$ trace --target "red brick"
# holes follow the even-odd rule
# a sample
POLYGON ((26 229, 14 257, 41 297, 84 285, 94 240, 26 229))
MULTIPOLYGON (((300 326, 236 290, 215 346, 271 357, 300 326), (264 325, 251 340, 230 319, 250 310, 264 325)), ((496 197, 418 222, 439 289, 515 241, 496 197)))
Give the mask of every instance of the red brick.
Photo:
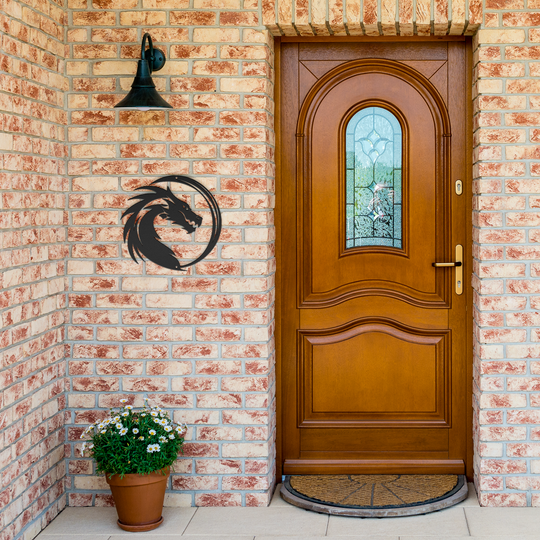
POLYGON ((504 26, 516 27, 521 26, 540 26, 540 13, 514 12, 510 13, 503 13, 502 18, 504 26))
POLYGON ((240 460, 209 460, 199 459, 195 461, 196 473, 199 474, 242 474, 242 464, 240 460))
POLYGON ((119 391, 119 383, 117 378, 110 377, 104 378, 95 377, 89 378, 77 378, 72 378, 73 388, 74 391, 92 392, 92 391, 102 392, 119 391))
POLYGON ((195 504, 199 507, 217 507, 240 506, 242 505, 241 494, 237 493, 209 493, 207 494, 196 494, 195 499, 195 504))
POLYGON ((480 465, 480 472, 483 474, 514 474, 525 473, 527 470, 526 462, 521 460, 499 460, 491 459, 489 460, 481 460, 480 465))

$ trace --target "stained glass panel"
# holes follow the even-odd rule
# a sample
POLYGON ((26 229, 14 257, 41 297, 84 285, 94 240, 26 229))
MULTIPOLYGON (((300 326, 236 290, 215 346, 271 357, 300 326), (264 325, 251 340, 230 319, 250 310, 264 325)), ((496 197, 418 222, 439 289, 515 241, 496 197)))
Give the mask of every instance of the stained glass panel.
POLYGON ((370 107, 361 110, 352 117, 347 126, 346 139, 346 248, 365 246, 386 246, 402 248, 402 130, 398 119, 389 111, 380 107, 370 107))

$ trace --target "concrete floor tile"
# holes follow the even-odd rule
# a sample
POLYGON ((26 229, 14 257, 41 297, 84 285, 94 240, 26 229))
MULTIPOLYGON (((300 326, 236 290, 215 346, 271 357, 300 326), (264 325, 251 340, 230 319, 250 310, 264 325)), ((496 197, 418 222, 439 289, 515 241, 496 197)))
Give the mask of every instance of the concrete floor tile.
POLYGON ((540 536, 540 508, 519 508, 486 507, 482 508, 463 508, 466 514, 471 536, 486 537, 494 536, 498 540, 505 535, 510 537, 514 536, 528 539, 535 536, 540 536))
MULTIPOLYGON (((81 540, 80 536, 94 535, 92 540, 102 540, 95 537, 99 535, 126 535, 133 534, 119 528, 117 524, 117 516, 115 508, 87 507, 67 508, 58 515, 41 534, 45 536, 74 536, 77 540, 81 540)), ((163 508, 164 523, 155 531, 155 534, 172 534, 181 535, 196 511, 196 508, 163 508)))
MULTIPOLYGON (((532 536, 510 536, 504 535, 500 536, 493 535, 489 536, 445 536, 443 540, 526 540, 540 540, 540 535, 532 536)), ((399 540, 439 540, 442 538, 439 536, 400 536, 399 540)), ((375 540, 380 540, 379 536, 375 540)))
MULTIPOLYGON (((145 533, 136 533, 136 540, 254 540, 254 535, 244 536, 218 536, 214 535, 210 536, 201 536, 168 534, 161 534, 157 531, 152 531, 145 533)), ((126 536, 122 535, 113 535, 108 538, 108 540, 126 540, 126 536)), ((65 540, 65 536, 64 539, 59 540, 65 540)))
POLYGON ((286 507, 262 508, 241 508, 237 507, 223 508, 199 508, 185 531, 185 535, 254 535, 279 536, 296 535, 306 537, 325 536, 328 520, 328 516, 306 511, 295 507, 286 507))
MULTIPOLYGON (((442 538, 439 536, 423 536, 415 535, 413 536, 400 536, 398 540, 439 540, 442 538)), ((473 540, 472 537, 468 535, 464 536, 444 536, 444 540, 473 540)), ((376 538, 379 540, 379 537, 376 538)), ((476 537, 474 540, 477 540, 476 537)))
MULTIPOLYGON (((102 535, 98 535, 90 534, 92 535, 85 534, 80 535, 71 535, 74 539, 79 540, 109 540, 110 536, 109 534, 102 535)), ((68 536, 64 535, 54 534, 50 534, 42 532, 37 536, 35 540, 67 540, 68 536)))
MULTIPOLYGON (((309 540, 399 540, 399 536, 377 536, 376 539, 372 536, 318 536, 314 537, 309 537, 309 540)), ((278 540, 306 540, 306 536, 280 536, 278 540)), ((256 536, 254 540, 277 540, 275 536, 256 536)))
POLYGON ((426 536, 435 534, 439 537, 456 536, 468 536, 469 534, 464 512, 465 509, 457 508, 450 508, 438 512, 417 516, 389 518, 357 518, 330 516, 327 536, 358 536, 365 535, 384 536, 421 535, 426 536))
POLYGON ((475 489, 473 483, 468 483, 468 494, 467 499, 456 505, 456 507, 480 507, 475 489))
POLYGON ((73 508, 67 507, 45 528, 41 535, 76 536, 80 536, 114 534, 119 530, 116 523, 117 517, 115 508, 89 507, 79 507, 73 508))
POLYGON ((277 507, 275 506, 284 507, 288 507, 292 506, 281 498, 280 493, 281 488, 282 484, 277 484, 270 505, 270 507, 277 507))

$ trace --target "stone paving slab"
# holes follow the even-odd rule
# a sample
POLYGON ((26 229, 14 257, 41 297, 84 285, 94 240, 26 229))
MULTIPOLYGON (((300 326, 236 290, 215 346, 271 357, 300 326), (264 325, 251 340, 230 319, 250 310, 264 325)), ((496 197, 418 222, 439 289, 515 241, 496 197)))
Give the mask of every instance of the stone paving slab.
POLYGON ((244 535, 248 534, 278 536, 296 535, 307 536, 325 536, 328 522, 328 516, 313 513, 291 506, 275 508, 240 508, 236 507, 228 508, 199 508, 186 530, 185 535, 244 535))
POLYGON ((468 485, 468 497, 463 501, 457 504, 456 507, 465 507, 463 506, 472 507, 480 507, 476 493, 473 483, 469 482, 468 485))
MULTIPOLYGON (((509 536, 505 535, 499 536, 492 535, 490 536, 454 536, 444 537, 444 540, 540 540, 540 535, 536 535, 530 536, 529 535, 523 536, 524 535, 516 536, 515 535, 509 536)), ((400 536, 398 540, 441 540, 441 536, 431 536, 416 535, 412 536, 400 536)), ((372 540, 380 540, 380 537, 376 537, 372 540)), ((351 540, 348 537, 347 540, 351 540)), ((343 538, 340 540, 344 540, 343 538)))
POLYGON ((455 507, 424 515, 392 518, 362 518, 330 516, 327 536, 345 536, 362 535, 385 536, 416 535, 421 531, 423 535, 436 535, 440 537, 453 536, 470 536, 463 508, 455 507))
MULTIPOLYGON (((135 540, 354 540, 540 540, 540 508, 480 508, 473 489, 467 500, 452 508, 427 515, 398 518, 372 519, 349 518, 317 514, 288 505, 276 492, 269 508, 164 508, 164 523, 160 528, 150 532, 136 534, 135 540)), ((116 523, 117 518, 115 508, 92 507, 88 508, 66 508, 36 539, 41 540, 122 540, 133 534, 119 529, 116 523)))
POLYGON ((534 508, 530 507, 526 508, 478 507, 480 508, 464 508, 471 536, 497 537, 497 540, 502 536, 526 537, 528 540, 532 535, 540 536, 540 508, 534 508))
MULTIPOLYGON (((309 540, 399 540, 399 536, 379 536, 375 537, 371 536, 320 536, 316 537, 309 537, 309 540)), ((306 540, 306 536, 280 536, 278 540, 306 540)), ((254 540, 276 540, 276 536, 256 536, 254 540)))
MULTIPOLYGON (((254 535, 244 536, 218 536, 214 535, 210 536, 176 535, 169 535, 159 534, 158 531, 152 531, 145 533, 136 533, 135 540, 202 540, 254 540, 254 535)), ((113 535, 107 540, 126 540, 126 537, 122 535, 113 535)), ((306 540, 305 536, 303 540, 306 540)))
POLYGON ((44 540, 67 540, 70 536, 77 540, 110 540, 110 534, 101 535, 89 534, 77 534, 73 533, 68 535, 64 534, 48 534, 44 529, 35 539, 44 540))
MULTIPOLYGON (((78 508, 67 508, 37 537, 41 540, 51 540, 49 536, 63 536, 65 540, 70 536, 76 536, 78 540, 84 535, 94 535, 87 540, 104 540, 99 536, 104 536, 106 540, 112 535, 126 536, 135 534, 120 529, 117 524, 117 516, 115 508, 91 507, 78 508)), ((154 533, 164 535, 182 535, 197 509, 193 508, 164 508, 163 512, 164 522, 154 533)), ((143 540, 138 534, 137 538, 143 540)))

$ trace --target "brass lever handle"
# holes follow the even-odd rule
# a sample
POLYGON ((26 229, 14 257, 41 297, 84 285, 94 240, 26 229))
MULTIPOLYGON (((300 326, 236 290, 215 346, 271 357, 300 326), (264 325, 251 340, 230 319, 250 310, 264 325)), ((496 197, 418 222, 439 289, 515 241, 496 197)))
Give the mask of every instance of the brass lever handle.
POLYGON ((437 263, 437 262, 432 263, 432 266, 435 267, 458 267, 462 266, 462 262, 460 261, 456 261, 458 262, 437 263))
POLYGON ((463 249, 462 245, 457 244, 455 250, 455 256, 456 262, 448 262, 442 263, 436 262, 432 263, 432 267, 456 267, 455 274, 455 293, 460 296, 463 292, 463 249))

